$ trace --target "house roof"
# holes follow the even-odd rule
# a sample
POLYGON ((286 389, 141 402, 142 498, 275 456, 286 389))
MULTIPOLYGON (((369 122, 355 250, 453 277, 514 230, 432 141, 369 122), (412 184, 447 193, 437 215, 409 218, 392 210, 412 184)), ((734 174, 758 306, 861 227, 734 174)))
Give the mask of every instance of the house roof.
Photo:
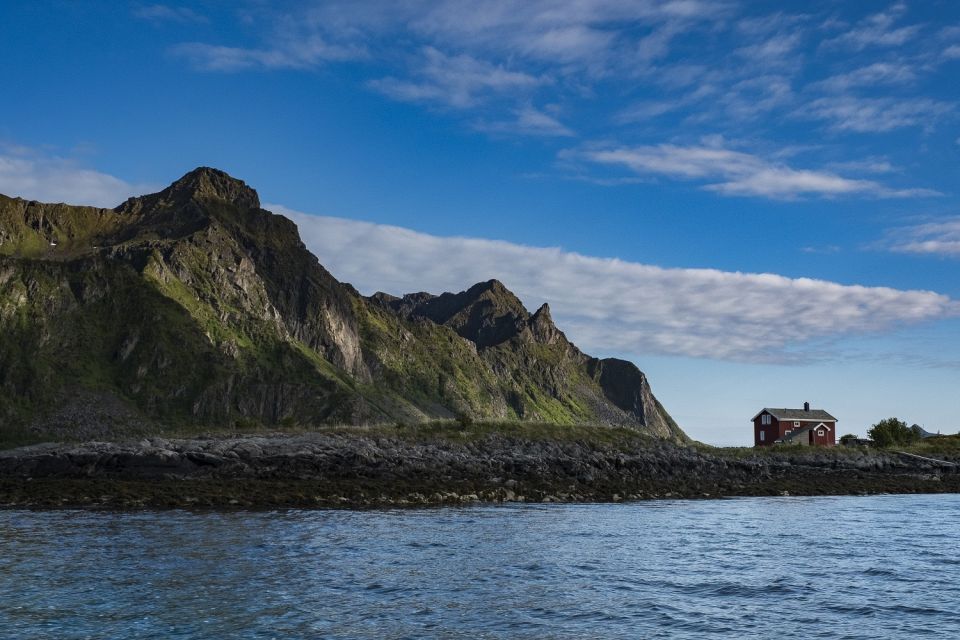
POLYGON ((778 420, 799 421, 829 421, 836 422, 837 419, 824 410, 818 409, 814 409, 806 410, 802 409, 776 408, 764 408, 750 420, 752 421, 765 412, 770 414, 778 420))

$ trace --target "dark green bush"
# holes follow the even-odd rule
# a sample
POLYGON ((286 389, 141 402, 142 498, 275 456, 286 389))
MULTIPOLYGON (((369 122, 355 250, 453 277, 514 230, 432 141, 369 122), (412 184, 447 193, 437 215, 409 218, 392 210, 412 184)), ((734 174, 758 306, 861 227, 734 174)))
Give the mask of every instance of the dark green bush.
POLYGON ((905 422, 895 417, 891 417, 880 421, 872 426, 867 435, 880 447, 888 447, 896 445, 905 445, 919 440, 919 434, 907 426, 905 422))

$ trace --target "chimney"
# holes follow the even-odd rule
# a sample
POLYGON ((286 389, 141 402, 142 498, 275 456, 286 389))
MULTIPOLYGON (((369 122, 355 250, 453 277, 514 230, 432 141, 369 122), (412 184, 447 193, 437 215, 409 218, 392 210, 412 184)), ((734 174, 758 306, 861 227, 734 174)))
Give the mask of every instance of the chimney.
POLYGON ((810 406, 809 402, 805 402, 804 405, 804 411, 808 412, 810 410, 810 406))

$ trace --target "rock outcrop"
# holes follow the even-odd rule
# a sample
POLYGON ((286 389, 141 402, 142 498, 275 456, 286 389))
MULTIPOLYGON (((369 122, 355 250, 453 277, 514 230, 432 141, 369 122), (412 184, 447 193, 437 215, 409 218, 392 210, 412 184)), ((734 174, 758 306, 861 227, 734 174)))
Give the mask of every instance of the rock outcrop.
POLYGON ((956 459, 936 461, 889 452, 805 449, 727 454, 621 433, 610 439, 571 438, 539 439, 501 433, 367 434, 357 431, 180 439, 152 438, 120 443, 93 442, 80 445, 38 445, 0 452, 0 506, 190 507, 195 506, 311 507, 458 504, 481 501, 566 502, 766 495, 820 495, 873 493, 960 492, 960 466, 956 459))

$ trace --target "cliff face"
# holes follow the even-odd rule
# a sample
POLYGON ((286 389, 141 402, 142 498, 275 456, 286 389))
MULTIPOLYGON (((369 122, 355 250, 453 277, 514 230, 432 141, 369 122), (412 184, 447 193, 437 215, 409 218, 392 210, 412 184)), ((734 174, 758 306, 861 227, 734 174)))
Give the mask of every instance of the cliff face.
POLYGON ((626 425, 669 440, 686 438, 652 395, 644 375, 627 361, 593 359, 579 351, 554 325, 546 305, 532 315, 499 281, 484 282, 458 294, 365 297, 336 279, 306 250, 292 221, 261 209, 254 189, 218 170, 199 168, 157 194, 132 198, 114 210, 35 203, 0 195, 0 422, 28 427, 39 436, 95 437, 160 430, 178 424, 226 425, 245 420, 280 425, 414 421, 465 414, 478 419, 523 419, 571 424, 626 425))

